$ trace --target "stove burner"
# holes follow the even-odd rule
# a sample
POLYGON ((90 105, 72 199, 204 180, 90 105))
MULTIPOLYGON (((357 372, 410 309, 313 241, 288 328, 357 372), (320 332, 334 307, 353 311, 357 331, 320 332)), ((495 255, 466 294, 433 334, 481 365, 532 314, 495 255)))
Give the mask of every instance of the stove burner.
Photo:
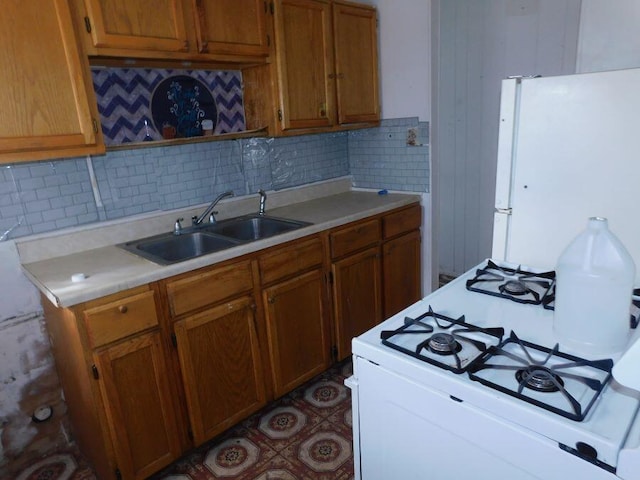
POLYGON ((382 344, 415 358, 448 370, 457 374, 465 372, 491 346, 498 345, 502 340, 504 333, 504 328, 483 328, 466 323, 464 315, 458 318, 454 318, 434 312, 430 305, 428 310, 415 318, 404 317, 404 325, 394 330, 384 330, 379 333, 382 344))
POLYGON ((520 280, 509 280, 500 286, 500 291, 512 295, 518 295, 516 296, 524 295, 531 290, 520 280))
POLYGON ((558 392, 564 385, 564 383, 560 376, 547 368, 538 366, 529 366, 525 368, 518 370, 515 375, 520 385, 539 392, 558 392))
POLYGON ((521 339, 512 331, 508 339, 495 346, 491 346, 483 356, 467 370, 471 379, 507 394, 575 421, 583 420, 611 378, 613 363, 612 359, 590 360, 577 357, 560 351, 558 343, 551 349, 521 339))
POLYGON ((466 288, 471 291, 482 293, 508 299, 519 303, 539 305, 555 280, 555 271, 539 272, 528 271, 519 266, 514 268, 504 265, 500 265, 488 260, 485 266, 476 270, 475 276, 466 282, 466 288))
POLYGON ((441 355, 451 355, 456 353, 460 351, 462 347, 459 342, 455 339, 453 335, 446 333, 436 333, 429 339, 428 343, 428 347, 431 352, 441 355))

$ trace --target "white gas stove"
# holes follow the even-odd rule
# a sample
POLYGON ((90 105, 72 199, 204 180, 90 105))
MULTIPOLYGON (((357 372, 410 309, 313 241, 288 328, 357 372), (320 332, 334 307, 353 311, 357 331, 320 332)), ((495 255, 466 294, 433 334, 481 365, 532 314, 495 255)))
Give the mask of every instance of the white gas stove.
POLYGON ((552 330, 553 317, 552 300, 553 273, 502 263, 493 266, 488 260, 432 294, 353 340, 354 375, 347 382, 353 391, 355 477, 370 480, 387 478, 418 479, 566 479, 568 475, 587 480, 640 479, 640 394, 617 383, 610 373, 617 358, 589 358, 558 345, 552 330))

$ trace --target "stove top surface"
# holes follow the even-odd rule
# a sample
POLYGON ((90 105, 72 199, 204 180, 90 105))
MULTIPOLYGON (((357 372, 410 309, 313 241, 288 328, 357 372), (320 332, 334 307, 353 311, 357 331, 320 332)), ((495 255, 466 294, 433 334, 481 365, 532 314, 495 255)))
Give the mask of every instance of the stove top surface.
MULTIPOLYGON (((469 290, 466 286, 488 262, 483 263, 354 340, 352 352, 390 370, 454 397, 565 445, 573 446, 580 443, 591 445, 598 451, 598 458, 610 465, 615 465, 630 428, 636 421, 640 400, 640 394, 619 385, 610 375, 611 366, 618 358, 588 358, 559 344, 553 333, 553 311, 544 308, 541 302, 518 302, 469 290), (438 331, 429 332, 419 341, 413 334, 396 336, 396 332, 417 329, 412 321, 431 311, 450 319, 460 320, 476 329, 503 329, 504 337, 494 334, 482 338, 477 357, 469 357, 450 368, 439 366, 431 360, 439 354, 426 350, 429 360, 401 351, 404 349, 415 352, 420 342, 425 342, 438 331), (528 370, 522 359, 528 355, 540 369, 528 370), (559 381, 554 375, 556 371, 572 369, 567 378, 559 381), (525 354, 514 337, 533 347, 525 354), (560 382, 572 390, 567 394, 557 387, 560 382), (495 369, 481 367, 486 363, 500 365, 495 369), (555 352, 552 360, 545 360, 550 351, 555 352), (584 376, 587 380, 577 380, 573 375, 584 376), (540 403, 549 404, 552 408, 541 408, 540 403), (507 354, 496 352, 499 345, 507 354), (389 340, 397 345, 390 348, 389 340), (586 367, 584 361, 594 363, 586 367), (498 388, 490 384, 504 384, 498 388)), ((517 265, 507 268, 519 269, 517 265)))

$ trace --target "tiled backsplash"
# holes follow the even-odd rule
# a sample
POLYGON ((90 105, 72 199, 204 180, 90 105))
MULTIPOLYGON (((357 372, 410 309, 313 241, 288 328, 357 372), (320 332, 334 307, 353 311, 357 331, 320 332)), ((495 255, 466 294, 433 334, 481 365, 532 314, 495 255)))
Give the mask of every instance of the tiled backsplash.
POLYGON ((357 187, 419 192, 429 192, 429 134, 427 122, 418 122, 418 118, 402 118, 398 119, 383 120, 379 128, 351 131, 349 139, 349 156, 350 172, 354 179, 354 183, 357 187), (412 141, 415 145, 408 145, 408 140, 412 141), (415 131, 415 142, 412 136, 415 131))
POLYGON ((256 138, 116 151, 91 158, 99 195, 95 198, 91 185, 90 171, 84 158, 9 165, 0 168, 0 240, 49 231, 158 210, 167 210, 209 202, 217 193, 232 189, 238 195, 255 193, 260 187, 266 190, 280 189, 351 174, 356 187, 421 192, 428 191, 429 177, 428 136, 427 125, 414 119, 384 120, 380 127, 356 131, 282 138, 256 138), (408 129, 418 128, 417 146, 406 145, 408 129))
MULTIPOLYGON (((243 104, 241 71, 174 70, 130 68, 132 69, 92 67, 93 84, 96 94, 103 134, 107 146, 143 141, 148 132, 152 140, 162 139, 161 127, 154 125, 151 105, 151 101, 157 87, 167 78, 181 76, 191 77, 199 81, 211 92, 217 111, 217 119, 214 118, 214 134, 238 132, 246 130, 243 104), (148 131, 145 124, 146 119, 148 131)), ((195 101, 202 101, 205 92, 197 92, 198 97, 195 101)))

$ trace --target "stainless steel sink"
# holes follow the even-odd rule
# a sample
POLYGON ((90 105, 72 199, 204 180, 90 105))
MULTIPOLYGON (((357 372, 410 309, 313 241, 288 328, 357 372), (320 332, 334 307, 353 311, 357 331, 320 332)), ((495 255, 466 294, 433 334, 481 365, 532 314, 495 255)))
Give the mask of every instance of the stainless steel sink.
POLYGON ((170 232, 117 245, 117 246, 137 255, 162 265, 166 265, 183 261, 236 246, 237 245, 270 237, 306 226, 311 224, 305 222, 258 215, 247 215, 200 226, 185 228, 179 235, 170 232))
POLYGON ((228 238, 221 237, 200 231, 178 234, 169 233, 125 243, 117 246, 159 264, 166 265, 179 262, 232 247, 238 245, 238 241, 228 238))
POLYGON ((310 224, 308 223, 266 216, 254 215, 250 215, 221 221, 213 225, 204 226, 204 230, 241 241, 251 241, 258 240, 301 228, 310 224))

